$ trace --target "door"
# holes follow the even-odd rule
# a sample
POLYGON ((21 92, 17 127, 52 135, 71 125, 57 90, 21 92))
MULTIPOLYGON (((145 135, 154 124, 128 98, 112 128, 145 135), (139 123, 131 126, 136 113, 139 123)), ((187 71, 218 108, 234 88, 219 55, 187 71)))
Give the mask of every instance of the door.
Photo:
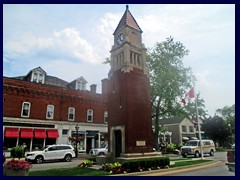
POLYGON ((116 130, 115 132, 114 130, 115 136, 115 157, 120 157, 120 156, 122 152, 122 135, 121 130, 116 130))

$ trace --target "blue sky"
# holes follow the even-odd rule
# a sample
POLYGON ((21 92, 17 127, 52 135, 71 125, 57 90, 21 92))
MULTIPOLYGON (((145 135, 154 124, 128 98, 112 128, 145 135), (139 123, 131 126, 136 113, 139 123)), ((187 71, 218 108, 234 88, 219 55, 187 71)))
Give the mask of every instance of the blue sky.
MULTIPOLYGON (((113 33, 119 22, 126 8, 125 4, 47 4, 20 4, 16 5, 12 4, 3 4, 3 75, 8 77, 25 75, 33 68, 40 66, 50 75, 55 76, 70 82, 78 77, 83 76, 88 82, 88 89, 90 84, 97 84, 97 91, 101 93, 101 80, 108 77, 110 66, 102 64, 106 57, 110 57, 110 51, 113 44, 113 33)), ((235 5, 230 4, 129 4, 129 8, 139 25, 143 31, 143 42, 147 48, 153 48, 156 42, 164 41, 167 37, 172 36, 174 40, 182 42, 190 51, 189 55, 184 58, 183 62, 186 67, 190 66, 198 80, 196 83, 196 90, 201 93, 201 97, 205 100, 206 109, 212 117, 216 109, 235 104, 235 5)))

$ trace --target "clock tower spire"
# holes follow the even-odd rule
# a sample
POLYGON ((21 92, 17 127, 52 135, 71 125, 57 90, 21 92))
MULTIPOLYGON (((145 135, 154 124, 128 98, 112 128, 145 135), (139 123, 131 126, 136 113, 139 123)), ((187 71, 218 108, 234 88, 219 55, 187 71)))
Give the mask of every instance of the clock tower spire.
POLYGON ((114 45, 112 46, 111 53, 111 59, 110 66, 111 64, 111 69, 109 73, 109 76, 111 76, 113 72, 119 69, 125 73, 131 71, 135 68, 143 70, 144 74, 148 75, 148 71, 146 67, 146 49, 143 43, 142 42, 142 35, 143 31, 141 29, 133 16, 129 10, 128 4, 124 13, 118 25, 113 34, 114 36, 114 45))

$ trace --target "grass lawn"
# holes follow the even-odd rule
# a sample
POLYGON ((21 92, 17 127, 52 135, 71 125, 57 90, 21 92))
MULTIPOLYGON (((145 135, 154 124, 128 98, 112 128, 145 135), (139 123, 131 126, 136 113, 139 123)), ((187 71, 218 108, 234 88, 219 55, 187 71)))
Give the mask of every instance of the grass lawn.
POLYGON ((72 168, 65 168, 51 169, 47 170, 31 171, 29 172, 29 176, 100 176, 109 175, 109 173, 105 171, 97 170, 85 167, 74 167, 72 168))
POLYGON ((186 166, 198 164, 209 162, 214 161, 212 160, 192 160, 194 161, 191 160, 187 161, 178 161, 180 162, 176 161, 175 164, 170 166, 170 168, 181 167, 182 166, 186 166))

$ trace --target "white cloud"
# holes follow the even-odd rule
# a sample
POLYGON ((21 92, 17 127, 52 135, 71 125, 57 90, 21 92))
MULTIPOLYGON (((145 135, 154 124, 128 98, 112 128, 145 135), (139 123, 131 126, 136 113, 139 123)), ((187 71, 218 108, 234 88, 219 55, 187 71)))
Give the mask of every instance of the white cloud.
POLYGON ((51 59, 58 59, 59 57, 71 60, 78 61, 85 61, 91 63, 96 63, 100 62, 100 58, 98 54, 96 54, 93 47, 87 40, 83 38, 77 30, 72 28, 66 28, 57 32, 53 32, 52 36, 47 38, 37 37, 33 36, 31 33, 27 33, 23 34, 19 41, 13 41, 7 42, 4 48, 5 52, 10 52, 15 54, 19 54, 27 56, 32 55, 38 56, 42 56, 42 60, 48 58, 49 55, 51 59))

